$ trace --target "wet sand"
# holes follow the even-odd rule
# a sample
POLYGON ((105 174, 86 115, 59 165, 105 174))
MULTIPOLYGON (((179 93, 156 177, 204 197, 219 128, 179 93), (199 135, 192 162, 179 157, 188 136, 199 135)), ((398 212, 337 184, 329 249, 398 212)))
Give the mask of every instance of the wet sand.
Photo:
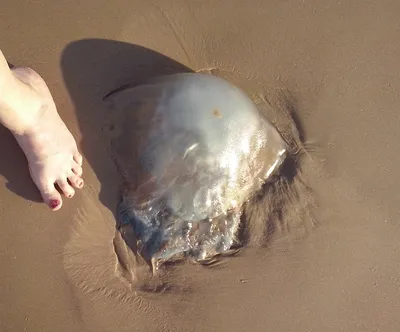
POLYGON ((400 4, 395 1, 367 2, 361 3, 317 1, 251 1, 205 1, 188 3, 184 1, 95 1, 73 1, 69 3, 8 1, 0 14, 1 48, 11 64, 31 66, 43 76, 52 92, 61 115, 77 139, 85 158, 85 190, 66 202, 60 212, 50 213, 43 204, 29 177, 23 154, 9 133, 0 127, 0 331, 267 331, 397 331, 400 324, 398 311, 400 259, 398 208, 398 132, 400 24, 398 18, 400 4), (100 120, 107 110, 102 98, 113 89, 142 78, 172 71, 220 68, 258 82, 259 92, 271 96, 278 90, 289 91, 306 139, 318 143, 319 151, 305 166, 305 177, 317 196, 319 205, 314 212, 317 225, 298 241, 287 240, 284 229, 265 250, 249 249, 215 270, 186 264, 170 272, 178 287, 163 295, 138 293, 124 282, 127 272, 121 269, 115 254, 114 209, 118 199, 118 174, 106 152, 107 144, 100 120))

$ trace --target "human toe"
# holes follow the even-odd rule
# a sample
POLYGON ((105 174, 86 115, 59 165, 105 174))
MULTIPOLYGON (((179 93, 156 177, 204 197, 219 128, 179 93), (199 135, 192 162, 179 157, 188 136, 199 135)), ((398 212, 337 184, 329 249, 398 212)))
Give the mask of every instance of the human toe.
POLYGON ((75 192, 75 191, 72 187, 68 182, 67 179, 61 179, 57 181, 57 184, 62 192, 66 197, 71 198, 74 196, 75 192))
POLYGON ((74 187, 79 189, 83 187, 84 183, 84 182, 79 176, 75 174, 71 174, 68 178, 68 180, 71 184, 74 187))
POLYGON ((83 172, 82 165, 81 167, 78 163, 74 162, 71 168, 72 172, 76 175, 80 177, 82 176, 83 172))
POLYGON ((79 165, 82 166, 83 161, 83 157, 82 156, 79 152, 75 152, 75 154, 73 156, 74 161, 79 165))
POLYGON ((62 201, 60 193, 55 189, 54 183, 46 182, 42 181, 44 182, 39 182, 37 185, 40 191, 42 197, 45 203, 49 206, 51 210, 55 211, 59 210, 62 206, 62 201))

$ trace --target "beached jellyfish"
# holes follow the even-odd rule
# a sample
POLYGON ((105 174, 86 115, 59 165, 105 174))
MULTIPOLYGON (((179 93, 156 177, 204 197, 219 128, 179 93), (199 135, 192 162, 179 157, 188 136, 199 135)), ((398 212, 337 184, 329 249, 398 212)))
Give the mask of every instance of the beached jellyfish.
POLYGON ((117 214, 122 224, 131 224, 136 235, 139 253, 154 264, 181 255, 197 260, 203 260, 228 251, 235 243, 244 203, 260 190, 262 186, 279 168, 287 155, 287 145, 278 131, 258 109, 244 92, 223 79, 209 74, 193 73, 181 73, 156 78, 135 86, 119 89, 108 96, 114 103, 111 119, 113 126, 111 149, 115 161, 124 179, 124 188, 117 214))

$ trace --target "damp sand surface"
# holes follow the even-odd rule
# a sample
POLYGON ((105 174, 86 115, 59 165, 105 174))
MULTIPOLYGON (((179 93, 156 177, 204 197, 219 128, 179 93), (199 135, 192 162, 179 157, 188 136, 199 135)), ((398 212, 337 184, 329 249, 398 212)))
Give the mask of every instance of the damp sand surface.
POLYGON ((7 157, 0 160, 0 263, 0 331, 182 331, 247 331, 397 331, 400 321, 397 309, 399 272, 398 177, 398 113, 400 81, 397 74, 400 31, 397 15, 400 5, 394 1, 359 4, 340 2, 255 1, 250 4, 235 0, 227 11, 225 1, 209 1, 189 5, 182 1, 162 1, 155 3, 121 0, 114 3, 83 1, 66 4, 47 1, 38 4, 21 1, 8 2, 1 14, 0 27, 8 33, 1 35, 2 51, 13 65, 29 65, 42 74, 53 93, 61 115, 77 138, 85 158, 86 188, 56 213, 48 212, 30 181, 23 155, 6 129, 0 129, 0 154, 7 157), (118 201, 119 175, 107 153, 108 145, 102 121, 107 108, 101 98, 114 89, 149 76, 205 68, 219 68, 257 84, 255 89, 279 109, 294 110, 305 142, 317 142, 318 149, 305 161, 302 174, 317 197, 318 205, 314 212, 316 224, 297 237, 297 228, 288 223, 277 228, 266 249, 248 249, 216 266, 208 268, 190 264, 172 265, 166 279, 168 287, 160 287, 159 280, 149 278, 143 292, 133 286, 138 276, 147 278, 147 269, 136 268, 137 262, 115 230, 114 208, 118 201), (290 94, 289 103, 281 103, 281 93, 290 94))

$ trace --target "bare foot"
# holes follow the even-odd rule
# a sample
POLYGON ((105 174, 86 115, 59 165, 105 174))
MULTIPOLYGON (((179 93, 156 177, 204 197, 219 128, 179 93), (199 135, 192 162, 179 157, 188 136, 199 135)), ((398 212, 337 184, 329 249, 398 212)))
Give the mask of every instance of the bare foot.
POLYGON ((46 204, 54 211, 60 209, 62 205, 62 198, 56 187, 58 186, 60 190, 66 197, 71 198, 75 193, 74 188, 83 188, 82 171, 82 157, 77 148, 76 142, 57 112, 56 107, 50 92, 45 82, 36 72, 29 68, 12 68, 10 81, 5 84, 3 90, 4 94, 0 97, 3 101, 3 110, 8 107, 8 114, 3 122, 13 133, 18 143, 23 150, 28 160, 31 177, 38 188, 46 204))

